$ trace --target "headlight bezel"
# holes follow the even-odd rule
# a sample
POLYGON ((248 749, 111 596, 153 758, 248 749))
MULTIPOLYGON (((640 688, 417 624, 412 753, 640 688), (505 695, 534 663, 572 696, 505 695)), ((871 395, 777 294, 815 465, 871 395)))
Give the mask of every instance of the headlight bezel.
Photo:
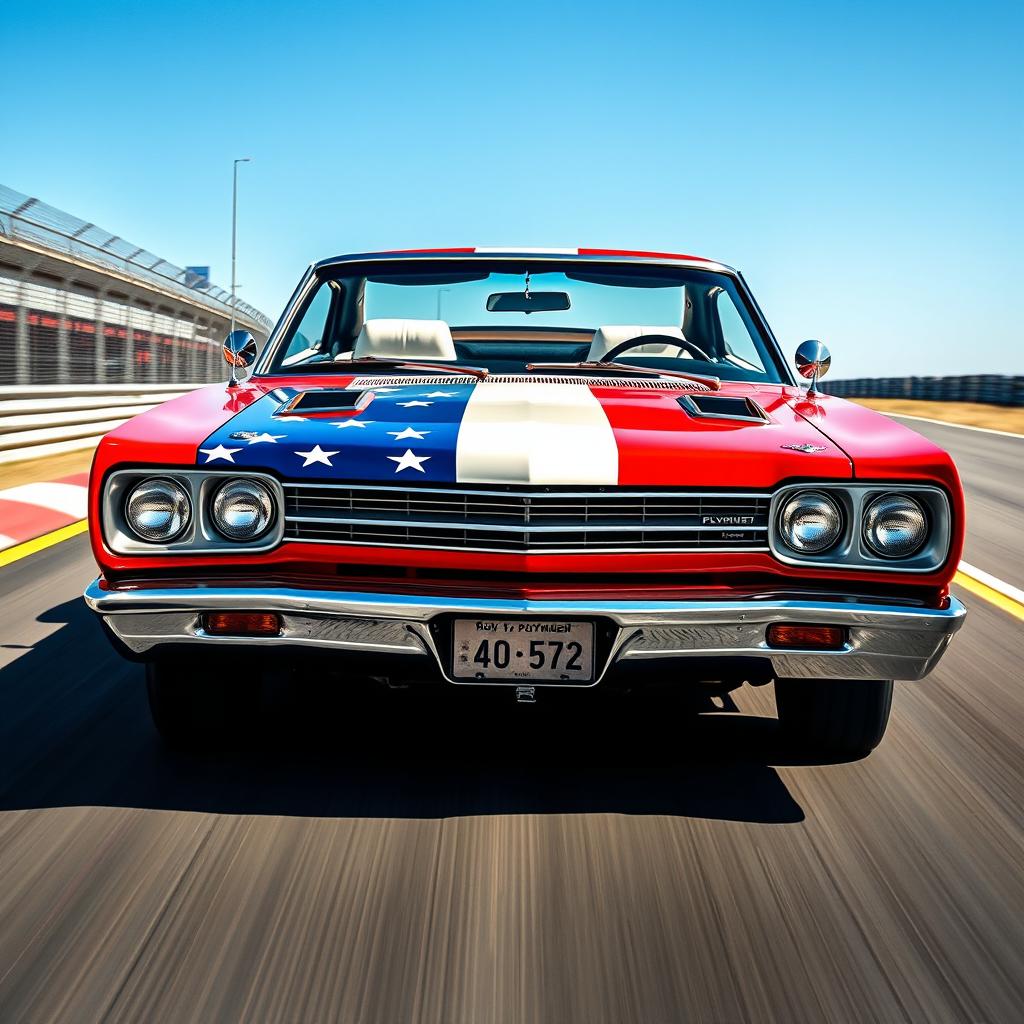
POLYGON ((785 564, 826 569, 860 569, 873 572, 926 574, 940 570, 948 559, 952 541, 952 505, 946 492, 940 485, 893 482, 874 483, 813 481, 782 486, 773 493, 769 516, 769 549, 774 557, 785 564), (818 554, 801 553, 790 548, 781 534, 780 513, 786 503, 800 492, 826 492, 841 506, 846 521, 840 541, 818 554), (887 556, 878 554, 868 545, 864 536, 864 516, 871 503, 884 496, 903 496, 911 499, 922 507, 928 524, 928 532, 923 544, 911 556, 887 556))
POLYGON ((101 500, 101 524, 104 543, 113 553, 127 555, 167 555, 171 556, 253 554, 271 550, 282 542, 284 529, 284 496, 282 484, 270 474, 246 471, 215 471, 166 467, 115 469, 104 482, 101 500), (169 479, 184 489, 191 503, 190 521, 181 533, 168 542, 152 542, 139 538, 127 521, 125 509, 128 497, 139 484, 152 479, 169 479), (273 513, 270 527, 253 541, 229 540, 214 527, 211 511, 213 495, 231 479, 253 480, 263 484, 272 496, 273 513))

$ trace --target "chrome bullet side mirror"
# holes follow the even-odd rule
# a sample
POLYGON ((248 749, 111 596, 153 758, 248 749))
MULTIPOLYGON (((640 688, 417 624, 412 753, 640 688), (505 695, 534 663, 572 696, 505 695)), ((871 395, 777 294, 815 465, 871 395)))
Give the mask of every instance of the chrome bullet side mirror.
POLYGON ((817 382, 829 371, 831 358, 829 350, 820 340, 806 340, 799 345, 795 354, 795 366, 799 375, 810 380, 807 394, 812 397, 817 394, 817 382))
POLYGON ((249 376, 248 370, 254 365, 258 352, 258 348, 256 340, 249 331, 237 330, 230 333, 225 340, 223 346, 223 355, 225 360, 231 368, 231 374, 228 383, 228 387, 234 387, 249 376))

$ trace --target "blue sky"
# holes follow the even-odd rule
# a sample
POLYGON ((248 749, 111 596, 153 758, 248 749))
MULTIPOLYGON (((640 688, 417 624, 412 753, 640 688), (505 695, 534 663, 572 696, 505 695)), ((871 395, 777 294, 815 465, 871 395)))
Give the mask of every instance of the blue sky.
POLYGON ((821 337, 833 350, 833 377, 911 373, 1024 372, 1019 306, 1024 258, 1024 4, 696 4, 304 3, 44 3, 4 0, 0 181, 101 225, 179 264, 211 264, 216 282, 229 282, 231 159, 252 155, 241 171, 239 295, 275 317, 308 261, 346 251, 439 245, 580 245, 694 252, 741 267, 788 353, 805 337, 821 337))

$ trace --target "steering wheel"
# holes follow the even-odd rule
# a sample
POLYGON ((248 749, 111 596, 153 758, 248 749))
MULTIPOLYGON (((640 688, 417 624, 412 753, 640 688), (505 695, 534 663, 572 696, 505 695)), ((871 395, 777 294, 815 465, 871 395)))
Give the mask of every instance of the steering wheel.
POLYGON ((621 354, 634 348, 649 344, 666 344, 686 351, 695 353, 706 362, 716 362, 703 349, 688 340, 684 341, 677 337, 653 333, 638 336, 620 343, 612 348, 601 357, 600 362, 611 362, 616 360, 621 354))

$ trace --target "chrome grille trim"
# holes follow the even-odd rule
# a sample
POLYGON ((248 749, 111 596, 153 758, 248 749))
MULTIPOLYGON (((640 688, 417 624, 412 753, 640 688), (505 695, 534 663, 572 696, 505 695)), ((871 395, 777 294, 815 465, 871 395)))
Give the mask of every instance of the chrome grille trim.
POLYGON ((558 553, 666 551, 766 551, 770 493, 653 491, 616 488, 601 490, 552 487, 410 488, 366 484, 285 483, 284 536, 289 541, 519 553, 558 553), (719 525, 704 521, 708 517, 741 517, 744 521, 719 525))

